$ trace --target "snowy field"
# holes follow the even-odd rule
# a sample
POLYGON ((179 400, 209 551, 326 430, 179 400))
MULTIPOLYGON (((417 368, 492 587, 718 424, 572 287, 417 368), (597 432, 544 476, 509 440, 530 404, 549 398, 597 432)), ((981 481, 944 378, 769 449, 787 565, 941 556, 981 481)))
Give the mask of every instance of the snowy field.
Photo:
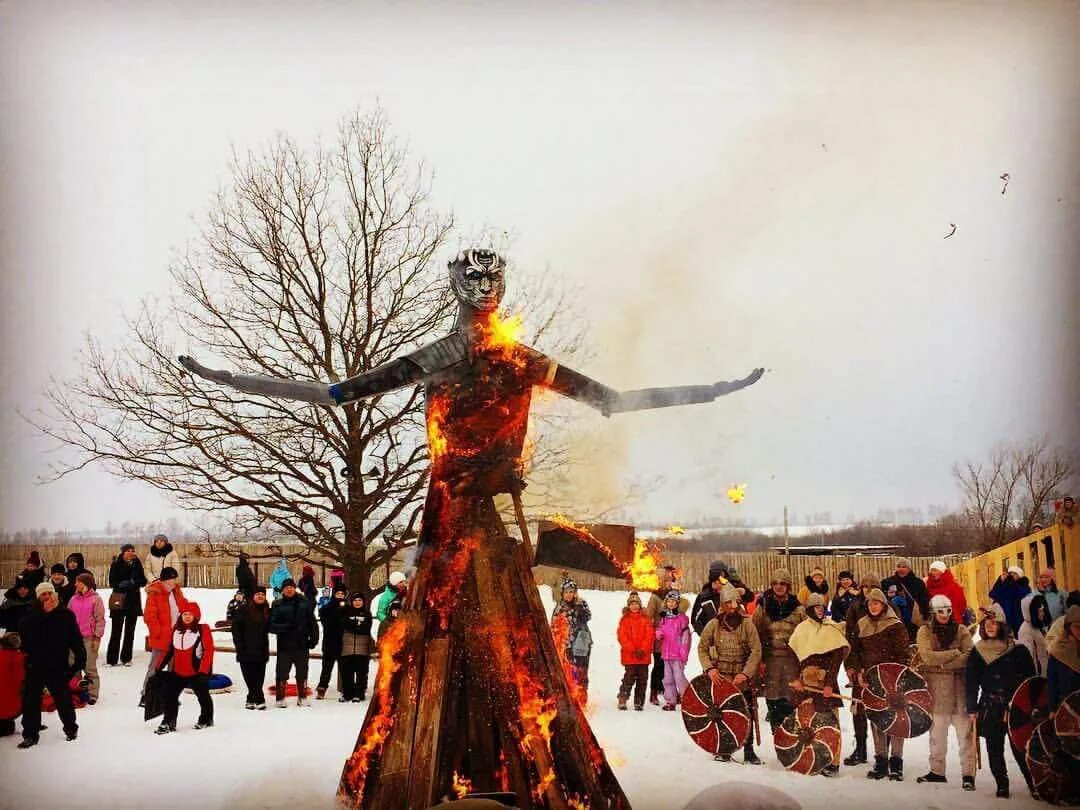
MULTIPOLYGON (((43 715, 48 728, 37 747, 24 751, 15 750, 20 736, 0 739, 0 808, 140 808, 199 810, 206 808, 331 808, 342 765, 353 746, 368 704, 338 704, 335 690, 308 709, 297 709, 292 698, 287 710, 245 711, 241 674, 232 653, 217 653, 214 670, 229 675, 240 688, 215 697, 215 727, 200 731, 191 730, 199 709, 193 697, 182 700, 177 733, 160 737, 152 733, 158 722, 144 723, 136 704, 148 656, 142 649, 144 630, 141 624, 131 668, 102 668, 102 693, 98 705, 79 711, 80 735, 76 742, 65 742, 55 713, 43 715)), ((952 736, 947 785, 916 785, 915 778, 928 770, 928 734, 907 743, 904 783, 867 780, 868 766, 842 769, 839 778, 806 777, 786 772, 777 762, 767 738, 759 750, 764 767, 717 763, 692 743, 678 715, 647 705, 645 713, 616 711, 615 696, 622 673, 615 631, 626 594, 584 591, 593 612, 592 629, 595 641, 591 664, 592 724, 635 810, 677 810, 702 790, 727 780, 769 784, 797 798, 805 809, 835 807, 865 810, 884 804, 891 810, 903 808, 983 809, 988 803, 1005 808, 1033 807, 1021 776, 1010 759, 1013 797, 1008 803, 994 799, 993 779, 985 767, 977 776, 977 792, 961 791, 959 765, 952 736)), ((223 618, 231 591, 195 589, 186 593, 200 604, 206 623, 223 618)), ((841 713, 846 757, 851 743, 850 714, 841 713)), ((692 655, 687 676, 699 674, 700 669, 692 655)), ((540 593, 550 610, 551 591, 543 586, 540 593)), ((312 681, 316 681, 321 661, 312 661, 312 681)), ((221 632, 214 639, 232 639, 221 632)))

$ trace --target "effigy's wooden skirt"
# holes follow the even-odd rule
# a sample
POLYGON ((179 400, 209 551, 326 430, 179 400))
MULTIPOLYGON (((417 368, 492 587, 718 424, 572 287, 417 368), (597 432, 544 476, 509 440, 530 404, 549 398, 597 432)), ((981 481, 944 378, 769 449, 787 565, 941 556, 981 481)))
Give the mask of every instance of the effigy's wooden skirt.
POLYGON ((387 628, 380 643, 379 667, 370 705, 353 754, 344 765, 338 799, 345 807, 412 810, 432 807, 444 797, 473 792, 514 792, 520 808, 580 808, 620 810, 630 806, 575 699, 531 573, 531 548, 507 535, 491 496, 451 496, 445 483, 432 483, 425 507, 417 572, 410 586, 402 616, 387 628))

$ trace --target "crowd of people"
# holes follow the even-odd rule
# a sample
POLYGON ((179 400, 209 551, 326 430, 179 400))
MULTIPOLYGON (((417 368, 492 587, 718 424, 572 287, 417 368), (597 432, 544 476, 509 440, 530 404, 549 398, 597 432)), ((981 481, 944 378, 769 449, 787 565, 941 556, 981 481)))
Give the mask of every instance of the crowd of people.
MULTIPOLYGON (((320 597, 313 567, 305 565, 297 582, 282 560, 271 575, 272 603, 243 554, 236 565, 237 590, 226 609, 226 620, 213 628, 202 622, 202 608, 185 594, 180 579, 181 560, 166 536, 157 534, 145 559, 138 558, 134 544, 124 543, 108 569, 109 595, 103 600, 93 574, 85 568, 83 555, 75 552, 46 571, 38 552, 32 551, 0 607, 0 737, 16 734, 16 720, 21 714, 22 750, 39 743, 43 698, 47 694, 55 706, 67 741, 78 739, 77 706, 96 704, 102 695, 98 659, 108 612, 111 624, 105 662, 106 667, 131 667, 136 627, 141 620, 145 626, 148 657, 137 706, 158 706, 162 718, 156 734, 175 733, 181 693, 188 689, 198 698, 199 714, 193 729, 200 730, 214 726, 213 684, 215 655, 226 645, 215 644, 214 632, 229 633, 244 682, 246 709, 266 709, 266 673, 271 656, 276 657, 272 691, 276 707, 286 708, 290 679, 295 684, 296 706, 309 706, 309 664, 312 650, 321 644, 321 674, 314 694, 319 701, 326 698, 336 665, 339 702, 366 701, 370 659, 377 653, 368 593, 348 590, 341 569, 335 569, 320 597)), ((394 571, 378 599, 379 636, 400 614, 408 583, 403 573, 394 571)))
MULTIPOLYGON (((886 578, 843 570, 831 586, 822 568, 814 568, 797 591, 789 571, 777 569, 765 589, 757 593, 743 582, 738 572, 719 560, 710 565, 707 579, 691 606, 679 590, 675 568, 666 567, 645 608, 640 593, 630 592, 617 631, 624 674, 616 695, 619 710, 646 708, 645 685, 649 681, 649 702, 673 712, 686 687, 693 632, 698 636, 696 648, 701 672, 717 683, 724 677, 744 694, 753 722, 757 722, 758 698, 765 699, 765 719, 773 733, 803 700, 813 700, 815 711, 837 713, 843 705, 838 678, 843 669, 852 688, 853 751, 841 761, 839 752, 821 773, 835 777, 842 766, 870 765, 869 779, 904 780, 904 737, 887 735, 870 723, 859 699, 867 686, 866 673, 877 664, 892 663, 911 666, 924 677, 933 698, 928 769, 918 783, 945 783, 949 728, 954 729, 961 766, 961 783, 964 790, 975 790, 975 753, 973 725, 984 742, 998 797, 1011 795, 1005 757, 1007 706, 1018 685, 1036 673, 1048 678, 1051 711, 1080 686, 1080 590, 1066 594, 1057 588, 1054 569, 1042 570, 1033 589, 1019 567, 1003 572, 989 593, 992 602, 977 612, 967 604, 964 591, 943 562, 934 561, 923 579, 904 558, 886 578), (652 678, 648 674, 650 644, 652 648, 652 678)), ((564 637, 572 674, 584 688, 588 685, 589 609, 568 578, 552 617, 566 616, 570 630, 564 637)), ((751 733, 743 745, 743 763, 762 764, 751 733)), ((1012 754, 1034 797, 1033 786, 1024 755, 1009 742, 1012 754)), ((721 753, 715 759, 730 762, 731 754, 721 753)))
MULTIPOLYGON (((869 669, 882 663, 910 664, 926 679, 934 702, 928 769, 918 783, 945 783, 949 727, 955 731, 964 790, 976 789, 972 723, 984 741, 998 796, 1008 797, 1005 709, 1018 684, 1035 674, 1047 677, 1051 711, 1080 686, 1080 590, 1065 594, 1057 586, 1053 569, 1042 570, 1033 589, 1020 568, 1008 568, 990 590, 991 603, 975 612, 944 562, 932 562, 924 579, 902 558, 888 577, 841 571, 834 585, 815 567, 798 588, 788 570, 776 570, 764 590, 752 590, 734 568, 716 560, 692 604, 680 590, 676 568, 665 566, 647 600, 631 591, 616 630, 624 672, 616 694, 617 709, 643 711, 648 703, 674 713, 688 686, 687 666, 695 645, 701 672, 716 683, 725 678, 744 694, 754 723, 760 697, 765 700, 765 721, 774 732, 803 700, 813 700, 816 711, 837 713, 843 705, 838 678, 843 669, 852 688, 853 751, 841 762, 839 751, 822 773, 835 777, 843 766, 870 764, 870 779, 904 779, 904 737, 888 736, 868 721, 859 701, 869 669)), ((321 595, 310 565, 294 581, 283 561, 271 574, 269 588, 259 584, 243 554, 236 565, 237 588, 219 628, 203 624, 201 607, 184 593, 179 574, 180 560, 165 535, 158 535, 141 561, 132 544, 124 544, 109 568, 106 600, 78 552, 47 570, 35 550, 0 604, 0 735, 15 734, 15 718, 22 714, 22 749, 38 744, 43 693, 52 696, 67 741, 78 737, 73 688, 92 706, 101 698, 98 658, 109 612, 111 623, 105 666, 131 666, 136 623, 145 622, 148 662, 138 703, 141 708, 154 696, 163 714, 156 734, 176 732, 180 694, 190 688, 200 705, 195 730, 214 726, 213 675, 216 630, 229 633, 244 682, 246 709, 266 710, 266 675, 271 656, 276 657, 271 690, 276 707, 286 708, 290 680, 295 684, 296 706, 327 698, 336 667, 338 702, 364 702, 379 635, 400 615, 409 583, 403 573, 394 572, 372 608, 370 594, 348 588, 342 571, 335 569, 321 595), (311 651, 321 650, 321 669, 315 690, 308 687, 311 651)), ((587 695, 592 641, 590 608, 567 576, 555 601, 551 623, 577 690, 587 695)), ((761 765, 752 733, 744 742, 742 762, 761 765)), ((1032 784, 1023 753, 1008 743, 1030 790, 1032 784)))

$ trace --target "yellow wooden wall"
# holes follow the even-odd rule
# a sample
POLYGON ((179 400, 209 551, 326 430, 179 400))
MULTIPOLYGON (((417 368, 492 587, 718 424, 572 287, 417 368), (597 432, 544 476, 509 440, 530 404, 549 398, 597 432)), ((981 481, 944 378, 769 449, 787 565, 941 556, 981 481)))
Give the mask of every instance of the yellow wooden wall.
POLYGON ((1080 526, 1067 527, 1061 524, 1056 524, 978 556, 952 565, 951 571, 964 588, 969 606, 986 606, 989 602, 988 594, 998 576, 1009 567, 1016 565, 1022 568, 1034 588, 1038 573, 1052 561, 1055 569, 1058 589, 1065 591, 1080 588, 1080 526))

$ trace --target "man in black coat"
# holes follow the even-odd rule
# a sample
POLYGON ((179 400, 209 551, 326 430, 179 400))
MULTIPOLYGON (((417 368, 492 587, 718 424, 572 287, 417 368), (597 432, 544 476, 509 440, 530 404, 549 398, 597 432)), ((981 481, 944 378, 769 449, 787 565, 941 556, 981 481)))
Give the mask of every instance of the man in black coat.
POLYGON ((78 728, 69 682, 73 675, 84 670, 86 663, 86 651, 76 618, 72 612, 60 605, 56 592, 51 583, 46 582, 36 586, 37 603, 19 625, 21 647, 26 657, 26 674, 22 705, 22 726, 23 740, 18 747, 24 749, 37 745, 41 726, 41 703, 43 691, 47 687, 53 698, 68 741, 76 740, 78 728))
POLYGON ((722 561, 714 561, 709 565, 708 579, 697 596, 691 610, 690 617, 691 624, 695 632, 700 636, 708 622, 720 613, 720 592, 728 581, 729 572, 726 564, 722 561))
POLYGON ((330 682, 334 666, 341 654, 343 638, 342 616, 347 604, 347 591, 345 585, 335 585, 330 601, 318 610, 319 620, 322 625, 322 666, 316 692, 318 701, 324 699, 330 682))
POLYGON ((248 563, 248 555, 245 553, 241 553, 235 569, 235 574, 237 582, 237 588, 244 593, 248 600, 250 601, 257 587, 255 576, 248 563))
POLYGON ((111 628, 106 660, 108 665, 114 666, 119 662, 126 666, 130 665, 132 658, 133 638, 138 617, 142 615, 141 598, 141 589, 148 584, 141 562, 136 555, 134 545, 126 543, 121 546, 121 553, 111 564, 109 574, 109 584, 113 591, 109 601, 111 620, 111 628), (123 595, 123 607, 114 607, 114 598, 118 594, 123 595))
POLYGON ((236 657, 244 677, 248 692, 245 708, 263 710, 266 706, 263 684, 270 653, 269 644, 269 631, 270 607, 267 603, 265 587, 254 586, 251 597, 238 608, 232 619, 231 631, 236 651, 236 657))
POLYGON ((277 657, 275 678, 276 686, 276 706, 284 709, 286 684, 291 670, 295 664, 297 691, 297 706, 309 706, 305 693, 308 676, 309 653, 319 642, 319 628, 306 597, 298 591, 294 579, 288 578, 282 584, 282 597, 273 604, 269 624, 269 631, 277 636, 277 657))
POLYGON ((33 586, 20 574, 16 579, 14 586, 6 591, 4 595, 5 600, 0 607, 0 627, 11 632, 16 632, 22 620, 34 605, 33 586))
POLYGON ((929 595, 924 581, 912 571, 910 560, 904 559, 899 559, 896 564, 895 574, 882 581, 881 590, 888 594, 890 586, 895 585, 899 593, 905 595, 914 605, 912 612, 912 621, 904 623, 913 642, 919 626, 930 619, 929 595), (914 607, 918 607, 919 616, 917 618, 914 607))

